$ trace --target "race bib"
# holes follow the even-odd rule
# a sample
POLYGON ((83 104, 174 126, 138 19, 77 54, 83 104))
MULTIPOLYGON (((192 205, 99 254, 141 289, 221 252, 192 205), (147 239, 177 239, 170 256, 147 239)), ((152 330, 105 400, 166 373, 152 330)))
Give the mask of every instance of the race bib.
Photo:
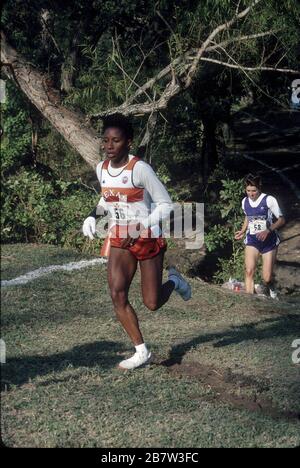
POLYGON ((266 220, 256 219, 254 220, 249 221, 249 229, 250 235, 254 235, 263 231, 267 229, 267 222, 266 220))
POLYGON ((116 220, 127 221, 128 219, 128 207, 126 206, 121 206, 117 204, 114 204, 113 207, 113 218, 116 220))

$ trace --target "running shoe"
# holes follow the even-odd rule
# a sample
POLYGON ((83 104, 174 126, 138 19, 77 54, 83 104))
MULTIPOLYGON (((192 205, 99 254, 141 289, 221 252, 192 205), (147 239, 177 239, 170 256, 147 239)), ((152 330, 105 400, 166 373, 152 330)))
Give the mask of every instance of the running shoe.
POLYGON ((271 288, 269 288, 270 299, 271 298, 275 300, 279 300, 277 291, 275 289, 271 288))
POLYGON ((168 272, 168 279, 172 281, 172 277, 176 277, 178 281, 175 284, 178 282, 178 286, 175 286, 175 291, 181 296, 184 301, 188 301, 191 297, 191 288, 190 284, 186 281, 174 267, 169 267, 168 272))
POLYGON ((267 287, 263 284, 255 284, 254 290, 256 294, 260 297, 268 297, 269 292, 267 287))
POLYGON ((138 352, 136 352, 131 358, 124 360, 119 363, 118 367, 125 370, 132 370, 138 367, 141 367, 146 365, 150 363, 151 359, 151 352, 144 353, 138 352))

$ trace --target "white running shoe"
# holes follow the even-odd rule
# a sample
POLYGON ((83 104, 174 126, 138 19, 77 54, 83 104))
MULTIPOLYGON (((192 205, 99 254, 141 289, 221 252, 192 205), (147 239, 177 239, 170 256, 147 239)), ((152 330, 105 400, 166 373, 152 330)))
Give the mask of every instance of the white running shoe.
POLYGON ((275 289, 269 288, 269 293, 271 298, 275 300, 279 300, 277 291, 275 289))
POLYGON ((168 272, 168 276, 169 280, 172 280, 172 276, 176 277, 178 281, 178 285, 179 286, 175 287, 175 291, 182 297, 184 301, 188 301, 191 297, 191 288, 190 284, 186 281, 174 267, 169 267, 168 272))
POLYGON ((144 353, 136 352, 131 358, 124 360, 119 363, 118 367, 125 370, 132 370, 138 367, 144 366, 150 363, 151 357, 151 352, 144 353))

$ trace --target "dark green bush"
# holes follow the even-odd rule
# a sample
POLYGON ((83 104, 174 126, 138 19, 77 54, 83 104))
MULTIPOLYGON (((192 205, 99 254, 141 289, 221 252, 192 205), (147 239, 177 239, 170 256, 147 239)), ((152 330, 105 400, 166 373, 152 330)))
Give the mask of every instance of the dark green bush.
POLYGON ((91 248, 90 243, 86 241, 81 232, 82 223, 92 207, 97 204, 99 196, 86 189, 81 188, 79 184, 65 182, 58 180, 45 180, 42 175, 26 169, 22 169, 2 183, 2 206, 1 229, 3 242, 25 242, 50 243, 70 246, 82 249, 95 251, 101 242, 97 241, 95 246, 91 248))

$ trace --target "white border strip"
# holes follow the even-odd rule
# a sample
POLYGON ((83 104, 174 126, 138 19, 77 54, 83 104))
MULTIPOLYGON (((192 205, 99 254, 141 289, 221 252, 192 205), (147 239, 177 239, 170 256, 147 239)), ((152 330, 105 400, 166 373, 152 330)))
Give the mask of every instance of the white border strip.
POLYGON ((107 259, 103 258, 98 258, 96 259, 88 260, 84 260, 77 262, 71 262, 67 264, 61 265, 51 265, 47 267, 42 267, 36 270, 31 271, 23 275, 11 280, 1 280, 1 287, 14 286, 18 285, 22 285, 53 272, 56 271, 63 270, 68 271, 77 270, 91 266, 99 264, 103 264, 107 263, 107 259))

